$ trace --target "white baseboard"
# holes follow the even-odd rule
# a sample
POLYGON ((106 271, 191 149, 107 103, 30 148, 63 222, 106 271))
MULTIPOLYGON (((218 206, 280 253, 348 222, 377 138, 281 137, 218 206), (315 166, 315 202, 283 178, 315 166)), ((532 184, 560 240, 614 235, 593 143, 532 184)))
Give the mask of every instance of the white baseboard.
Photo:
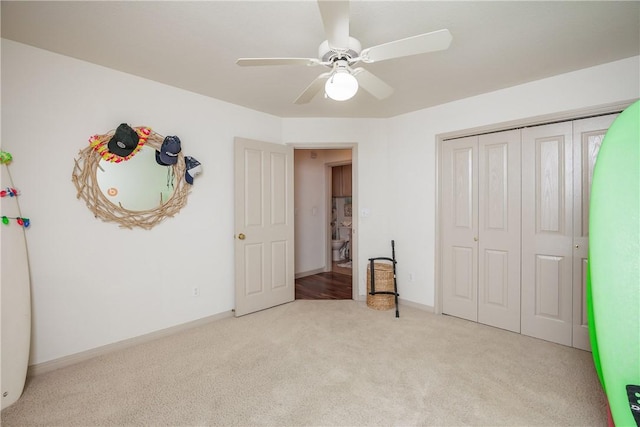
POLYGON ((410 301, 409 301, 399 298, 399 305, 403 305, 414 308, 424 311, 432 313, 436 312, 435 311, 434 307, 410 301))
POLYGON ((119 350, 127 348, 174 334, 196 327, 204 325, 233 315, 233 311, 228 311, 164 329, 99 347, 45 362, 28 366, 27 377, 31 377, 49 372, 81 362, 119 350))

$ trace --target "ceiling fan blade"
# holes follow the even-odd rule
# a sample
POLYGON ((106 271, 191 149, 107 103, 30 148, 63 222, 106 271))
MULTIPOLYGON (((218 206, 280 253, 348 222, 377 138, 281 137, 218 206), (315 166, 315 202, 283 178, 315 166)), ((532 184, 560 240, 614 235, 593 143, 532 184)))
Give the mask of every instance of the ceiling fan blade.
POLYGON ((365 69, 360 67, 353 70, 352 73, 356 78, 360 87, 361 87, 372 95, 378 99, 383 99, 389 97, 394 91, 394 89, 382 80, 370 72, 365 69))
POLYGON ((384 60, 448 49, 452 40, 452 36, 448 29, 444 29, 390 42, 365 49, 360 53, 360 60, 366 63, 370 63, 384 60))
POLYGON ((317 65, 321 63, 318 59, 312 58, 239 58, 236 62, 237 65, 244 66, 262 66, 285 65, 302 65, 313 66, 317 65))
POLYGON ((330 48, 341 49, 347 49, 349 46, 349 1, 322 0, 318 0, 318 4, 328 42, 330 48))
POLYGON ((305 104, 311 101, 316 94, 324 87, 326 79, 332 74, 328 72, 320 75, 302 92, 294 102, 296 104, 305 104))

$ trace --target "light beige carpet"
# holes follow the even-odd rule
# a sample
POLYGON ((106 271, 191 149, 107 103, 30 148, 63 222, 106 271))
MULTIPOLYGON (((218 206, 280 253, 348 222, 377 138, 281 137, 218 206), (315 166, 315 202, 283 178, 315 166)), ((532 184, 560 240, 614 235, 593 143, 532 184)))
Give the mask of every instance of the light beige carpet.
POLYGON ((606 403, 597 378, 590 353, 450 317, 436 315, 401 305, 399 320, 392 311, 374 311, 361 302, 299 300, 292 303, 239 318, 228 318, 28 379, 22 399, 2 412, 2 426, 124 426, 193 426, 197 425, 250 426, 463 426, 606 426, 606 403))

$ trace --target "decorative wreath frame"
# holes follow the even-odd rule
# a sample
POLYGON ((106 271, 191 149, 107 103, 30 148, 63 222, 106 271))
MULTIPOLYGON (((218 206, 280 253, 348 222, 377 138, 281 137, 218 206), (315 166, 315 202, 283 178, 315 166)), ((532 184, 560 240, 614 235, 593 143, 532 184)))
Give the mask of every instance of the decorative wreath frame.
MULTIPOLYGON (((185 180, 185 164, 182 150, 178 155, 177 163, 173 165, 174 177, 174 191, 167 201, 159 207, 147 210, 137 211, 129 210, 113 203, 103 194, 98 185, 97 178, 97 169, 101 168, 99 164, 103 157, 94 145, 90 145, 79 151, 78 159, 74 159, 75 165, 72 174, 72 180, 77 189, 77 198, 85 201, 89 210, 93 212, 94 216, 106 222, 118 222, 122 228, 131 229, 135 227, 150 229, 168 217, 172 217, 176 214, 186 205, 191 186, 185 180)), ((164 137, 152 130, 144 145, 156 150, 160 150, 164 137)), ((103 135, 91 136, 90 141, 96 138, 106 143, 115 133, 115 129, 103 135)), ((133 128, 138 130, 142 128, 133 128)))

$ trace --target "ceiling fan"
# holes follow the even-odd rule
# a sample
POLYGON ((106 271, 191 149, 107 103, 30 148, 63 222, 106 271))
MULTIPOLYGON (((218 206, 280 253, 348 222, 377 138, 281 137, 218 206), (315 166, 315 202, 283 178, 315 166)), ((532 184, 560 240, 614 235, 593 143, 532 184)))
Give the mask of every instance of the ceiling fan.
POLYGON ((322 65, 332 70, 321 74, 298 96, 294 103, 303 104, 310 102, 317 93, 324 87, 326 96, 335 100, 342 101, 352 98, 360 87, 379 99, 388 98, 393 92, 393 88, 376 76, 362 67, 352 68, 357 62, 370 63, 447 49, 452 41, 452 34, 446 29, 425 33, 363 49, 359 41, 349 35, 349 1, 317 0, 327 40, 320 44, 318 58, 239 58, 235 63, 242 66, 300 65, 313 66, 322 65))

